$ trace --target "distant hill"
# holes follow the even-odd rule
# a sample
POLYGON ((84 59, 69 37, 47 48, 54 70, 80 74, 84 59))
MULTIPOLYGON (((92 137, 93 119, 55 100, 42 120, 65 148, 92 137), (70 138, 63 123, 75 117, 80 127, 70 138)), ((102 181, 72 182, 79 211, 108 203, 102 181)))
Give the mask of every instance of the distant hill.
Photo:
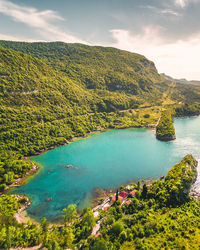
POLYGON ((182 78, 184 79, 175 79, 170 76, 167 75, 163 73, 161 75, 167 79, 168 80, 176 82, 176 83, 185 84, 200 85, 200 81, 196 80, 187 81, 189 80, 182 78))

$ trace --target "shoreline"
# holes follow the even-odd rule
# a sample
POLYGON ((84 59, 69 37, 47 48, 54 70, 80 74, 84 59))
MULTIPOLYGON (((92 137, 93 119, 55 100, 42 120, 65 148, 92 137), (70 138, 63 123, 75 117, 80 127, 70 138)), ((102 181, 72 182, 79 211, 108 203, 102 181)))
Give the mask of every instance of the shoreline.
POLYGON ((21 224, 24 223, 28 223, 26 222, 30 221, 35 225, 39 225, 39 221, 36 220, 27 215, 27 211, 26 211, 31 205, 31 201, 28 196, 27 196, 24 194, 12 194, 10 195, 14 197, 18 200, 24 199, 24 201, 20 209, 16 212, 14 216, 17 222, 21 224))
POLYGON ((66 142, 59 144, 48 147, 35 152, 34 154, 22 157, 22 160, 26 160, 30 158, 31 157, 40 155, 46 152, 57 148, 63 146, 67 145, 71 142, 73 142, 77 140, 86 138, 90 135, 94 133, 101 133, 106 132, 112 128, 108 128, 106 129, 92 131, 88 133, 84 134, 86 135, 75 137, 77 136, 70 138, 72 139, 67 140, 66 138, 66 142))
POLYGON ((31 218, 27 217, 26 216, 26 210, 30 207, 31 203, 29 199, 26 195, 15 195, 15 194, 11 196, 14 196, 17 200, 24 199, 22 198, 26 199, 25 203, 21 205, 23 206, 16 212, 14 216, 17 222, 20 223, 24 223, 26 222, 31 218))
POLYGON ((38 173, 38 172, 41 167, 42 166, 37 165, 34 161, 33 164, 33 165, 30 171, 25 174, 24 176, 17 179, 11 184, 7 186, 4 190, 5 191, 0 192, 0 195, 7 193, 11 188, 14 188, 19 187, 25 184, 26 184, 27 179, 33 176, 37 173, 38 173))
MULTIPOLYGON (((133 127, 115 128, 110 128, 99 130, 92 131, 82 136, 76 137, 71 138, 70 140, 66 140, 66 143, 62 144, 54 145, 42 150, 38 151, 32 155, 22 157, 22 160, 26 160, 33 156, 41 155, 42 154, 58 147, 67 145, 71 142, 73 142, 77 140, 86 138, 90 135, 94 133, 101 133, 106 132, 112 129, 118 129, 116 130, 123 129, 128 129, 141 128, 154 130, 155 129, 157 124, 147 124, 149 125, 137 126, 133 127)), ((40 170, 41 166, 37 165, 33 160, 33 166, 31 170, 24 175, 26 176, 17 179, 11 184, 8 186, 6 188, 3 192, 0 192, 0 195, 4 194, 14 187, 19 187, 25 184, 26 184, 27 179, 34 176, 40 170)), ((28 216, 27 217, 26 211, 31 204, 30 200, 29 199, 30 204, 29 206, 24 208, 17 212, 18 216, 18 222, 21 223, 26 222, 24 221, 30 220, 34 223, 38 223, 38 221, 28 216)), ((93 209, 96 204, 99 203, 99 199, 100 199, 109 195, 113 193, 115 189, 115 188, 111 190, 107 189, 98 189, 101 190, 99 191, 104 193, 105 194, 101 197, 98 195, 92 197, 90 207, 93 209)), ((178 116, 174 118, 176 118, 180 119, 181 118, 188 118, 197 117, 200 115, 196 115, 194 116, 186 116, 182 117, 178 116)), ((148 181, 146 182, 151 182, 154 180, 146 180, 142 179, 138 181, 144 182, 148 181)))

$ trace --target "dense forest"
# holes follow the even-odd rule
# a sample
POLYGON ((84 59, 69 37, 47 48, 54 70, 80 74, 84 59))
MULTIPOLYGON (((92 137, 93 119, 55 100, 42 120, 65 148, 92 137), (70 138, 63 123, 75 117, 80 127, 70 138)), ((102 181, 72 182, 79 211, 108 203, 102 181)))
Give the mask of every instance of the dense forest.
MULTIPOLYGON (((173 126, 171 116, 199 115, 200 111, 200 86, 181 84, 166 79, 158 73, 153 62, 138 54, 112 48, 94 47, 78 44, 68 44, 59 42, 51 43, 32 43, 0 41, 0 184, 0 193, 17 179, 22 177, 34 167, 32 162, 24 160, 24 157, 40 153, 55 146, 66 144, 74 137, 83 136, 93 131, 111 128, 144 127, 155 127, 161 115, 161 122, 167 109, 170 113, 170 126, 173 126)), ((180 184, 181 180, 174 179, 175 173, 170 171, 164 182, 156 182, 149 188, 135 185, 137 191, 137 197, 133 198, 131 206, 126 207, 117 202, 106 213, 107 219, 103 221, 104 229, 100 232, 103 237, 90 238, 91 231, 96 222, 90 209, 86 209, 77 216, 75 207, 69 207, 63 212, 64 226, 60 227, 52 226, 43 218, 40 228, 30 222, 24 225, 17 223, 13 216, 26 201, 26 197, 19 199, 4 194, 0 196, 0 248, 10 249, 10 247, 31 246, 42 244, 48 249, 56 249, 71 248, 76 246, 88 249, 130 249, 153 246, 158 248, 165 247, 164 239, 173 238, 172 233, 177 230, 177 236, 181 240, 174 242, 182 247, 192 239, 194 247, 199 231, 195 228, 198 222, 199 206, 197 202, 188 198, 188 193, 183 197, 177 196, 177 207, 171 207, 170 194, 174 192, 179 196, 183 187, 188 189, 194 173, 189 171, 186 183, 180 184), (187 218, 181 215, 188 212, 192 218, 196 218, 193 225, 191 221, 186 223, 187 218), (161 229, 156 222, 156 218, 162 223, 166 218, 167 224, 161 229), (179 224, 185 227, 184 231, 179 231, 179 224), (156 236, 158 236, 158 241, 152 241, 156 236), (168 235, 163 239, 164 231, 168 235), (160 200, 164 201, 161 207, 160 200)), ((188 155, 181 164, 185 166, 184 161, 188 161, 192 167, 194 159, 188 155)), ((181 176, 186 169, 181 166, 181 176)), ((179 171, 178 166, 175 172, 179 171)))

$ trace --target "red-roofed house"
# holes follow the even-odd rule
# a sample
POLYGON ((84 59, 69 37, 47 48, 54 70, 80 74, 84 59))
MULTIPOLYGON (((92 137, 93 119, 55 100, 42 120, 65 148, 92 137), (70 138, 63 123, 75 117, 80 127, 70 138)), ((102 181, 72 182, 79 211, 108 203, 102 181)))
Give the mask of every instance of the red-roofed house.
POLYGON ((130 205, 132 201, 130 200, 129 200, 125 202, 126 205, 130 205))
MULTIPOLYGON (((120 191, 122 192, 118 193, 118 200, 122 202, 128 195, 128 193, 124 191, 120 191)), ((113 203, 116 199, 116 194, 112 199, 113 203)))
POLYGON ((122 191, 117 195, 123 197, 123 199, 127 197, 128 195, 128 193, 124 191, 122 191))
MULTIPOLYGON (((122 202, 123 201, 123 197, 118 195, 118 200, 122 202)), ((112 198, 113 203, 116 199, 116 195, 112 197, 112 198)))
POLYGON ((110 206, 108 205, 106 206, 104 206, 103 210, 107 211, 108 210, 110 206))
POLYGON ((137 190, 134 190, 130 192, 131 196, 134 197, 135 197, 135 196, 137 192, 137 190))

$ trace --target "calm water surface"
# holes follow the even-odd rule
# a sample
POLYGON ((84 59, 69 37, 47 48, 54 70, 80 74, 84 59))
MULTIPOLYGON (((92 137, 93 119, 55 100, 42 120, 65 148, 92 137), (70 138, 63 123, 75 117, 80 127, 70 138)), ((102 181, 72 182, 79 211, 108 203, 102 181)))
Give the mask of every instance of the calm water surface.
POLYGON ((94 134, 85 139, 78 140, 66 146, 60 147, 36 157, 30 158, 43 166, 39 173, 35 176, 25 185, 19 188, 13 189, 11 193, 25 193, 31 197, 33 202, 31 207, 27 211, 29 215, 38 219, 45 217, 52 220, 61 215, 63 208, 72 203, 77 204, 80 208, 89 204, 92 192, 96 187, 110 189, 138 179, 157 178, 166 174, 171 167, 182 159, 186 154, 191 153, 198 159, 200 159, 200 117, 176 119, 174 123, 175 125, 177 140, 170 142, 163 142, 156 140, 154 132, 147 129, 137 129, 111 130, 107 132, 94 134), (45 199, 51 197, 52 201, 46 202, 45 199), (65 166, 71 164, 71 169, 65 166))

